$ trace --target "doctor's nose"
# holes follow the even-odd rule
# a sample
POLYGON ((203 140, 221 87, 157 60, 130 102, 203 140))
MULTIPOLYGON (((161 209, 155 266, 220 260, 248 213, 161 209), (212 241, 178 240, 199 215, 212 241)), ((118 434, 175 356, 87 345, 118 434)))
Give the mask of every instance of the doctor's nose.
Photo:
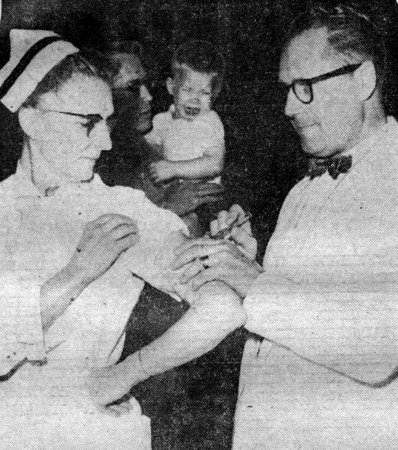
POLYGON ((306 105, 298 99, 296 95, 293 90, 293 87, 290 87, 289 91, 288 91, 285 103, 284 112, 285 115, 290 118, 302 111, 303 107, 307 106, 306 105))

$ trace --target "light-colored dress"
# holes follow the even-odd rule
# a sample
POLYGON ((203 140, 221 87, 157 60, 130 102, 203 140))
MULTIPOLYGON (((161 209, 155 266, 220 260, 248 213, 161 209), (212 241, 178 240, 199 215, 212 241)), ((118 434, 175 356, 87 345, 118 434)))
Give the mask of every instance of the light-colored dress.
POLYGON ((142 415, 138 402, 132 398, 134 408, 130 414, 119 417, 112 417, 97 412, 85 389, 85 378, 91 367, 105 366, 117 362, 123 347, 125 326, 142 289, 143 280, 132 276, 132 271, 144 278, 156 277, 161 271, 157 260, 161 259, 161 250, 171 233, 186 229, 184 224, 171 212, 158 208, 146 199, 143 193, 129 188, 108 188, 96 175, 92 182, 60 188, 50 197, 42 197, 19 166, 17 173, 0 184, 0 201, 2 206, 0 214, 0 276, 1 280, 0 375, 4 375, 24 358, 30 360, 7 380, 0 383, 1 407, 0 440, 2 449, 125 449, 150 450, 150 420, 142 415), (140 242, 124 253, 106 273, 89 285, 43 336, 40 315, 40 285, 67 264, 79 241, 85 224, 105 213, 117 213, 129 216, 139 225, 140 242), (31 364, 38 361, 43 365, 31 364))
POLYGON ((269 243, 263 263, 264 272, 256 281, 244 303, 248 316, 247 328, 260 336, 251 338, 246 345, 242 364, 238 403, 235 421, 234 450, 297 449, 396 449, 398 440, 398 380, 392 381, 398 362, 398 123, 390 117, 387 124, 351 151, 353 162, 351 170, 334 180, 328 173, 313 179, 305 178, 293 188, 283 205, 275 232, 269 243))
MULTIPOLYGON (((169 110, 154 116, 152 131, 145 136, 148 143, 162 148, 164 159, 171 161, 186 161, 203 157, 206 152, 208 154, 215 150, 217 151, 224 146, 224 128, 220 118, 216 112, 212 110, 205 114, 201 114, 193 120, 177 119, 173 118, 175 108, 172 104, 169 110)), ((219 182, 221 178, 217 177, 213 182, 219 182)))

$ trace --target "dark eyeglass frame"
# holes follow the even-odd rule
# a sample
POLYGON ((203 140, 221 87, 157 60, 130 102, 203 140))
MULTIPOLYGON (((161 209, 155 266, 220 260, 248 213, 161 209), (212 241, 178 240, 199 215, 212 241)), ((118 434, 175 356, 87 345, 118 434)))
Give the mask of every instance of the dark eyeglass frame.
POLYGON ((351 64, 347 65, 335 70, 325 73, 315 77, 309 78, 301 78, 294 80, 292 84, 286 85, 282 85, 285 92, 285 98, 287 98, 288 92, 292 89, 297 99, 304 104, 310 104, 313 100, 314 96, 313 89, 313 84, 335 77, 347 74, 352 73, 358 69, 362 64, 361 62, 356 64, 351 64), (307 87, 309 91, 309 100, 305 100, 298 95, 297 86, 300 85, 307 87))
POLYGON ((97 124, 103 120, 105 121, 109 129, 111 130, 114 124, 116 118, 115 115, 112 115, 106 119, 99 114, 87 114, 75 113, 66 111, 54 110, 44 109, 43 112, 49 112, 61 114, 80 118, 88 121, 84 123, 80 123, 83 127, 87 129, 87 136, 89 136, 91 132, 97 124))

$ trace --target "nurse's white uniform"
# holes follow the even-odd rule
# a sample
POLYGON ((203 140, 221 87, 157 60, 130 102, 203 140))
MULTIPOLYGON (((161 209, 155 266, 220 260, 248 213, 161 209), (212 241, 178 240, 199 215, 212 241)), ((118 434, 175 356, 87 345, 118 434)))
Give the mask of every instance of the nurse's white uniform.
POLYGON ((0 440, 2 449, 134 449, 141 450, 150 449, 150 423, 148 417, 142 415, 138 402, 132 398, 133 409, 131 413, 117 417, 100 414, 88 397, 84 384, 90 368, 116 363, 123 347, 125 326, 143 286, 143 280, 133 276, 132 271, 145 279, 158 279, 164 272, 162 266, 162 249, 173 233, 186 230, 184 224, 171 212, 158 208, 146 199, 143 193, 129 188, 108 188, 96 175, 92 182, 60 188, 50 197, 42 197, 20 166, 17 173, 0 184, 0 201, 2 206, 0 214, 0 302, 0 375, 5 375, 17 364, 24 360, 29 360, 7 380, 0 382, 0 440), (43 337, 40 312, 40 285, 67 264, 79 241, 85 224, 105 213, 116 213, 128 215, 139 225, 140 242, 123 254, 105 274, 88 286, 43 337))

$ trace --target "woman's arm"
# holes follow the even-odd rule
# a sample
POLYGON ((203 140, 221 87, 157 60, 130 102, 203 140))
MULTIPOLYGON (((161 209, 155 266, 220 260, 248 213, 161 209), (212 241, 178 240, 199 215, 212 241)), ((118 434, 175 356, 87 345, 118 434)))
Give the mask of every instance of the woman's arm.
POLYGON ((160 337, 139 351, 129 356, 122 362, 114 366, 94 370, 88 382, 88 387, 95 401, 101 404, 108 404, 117 400, 127 393, 136 384, 154 375, 164 372, 198 357, 211 350, 231 332, 245 323, 246 317, 239 296, 222 282, 211 282, 203 286, 198 292, 197 298, 190 308, 180 320, 160 337))
POLYGON ((46 332, 56 320, 59 317, 64 313, 69 306, 81 293, 88 284, 88 280, 86 280, 83 273, 78 268, 68 265, 47 281, 42 285, 40 294, 40 301, 42 321, 43 331, 46 332))
MULTIPOLYGON (((192 360, 211 350, 231 332, 245 323, 246 315, 241 305, 241 297, 232 289, 217 278, 213 278, 210 282, 203 282, 197 289, 190 308, 180 320, 170 328, 160 337, 139 351, 131 355, 122 362, 113 366, 94 370, 88 382, 88 387, 94 400, 102 405, 114 402, 123 396, 136 384, 152 376, 163 372, 192 360)), ((232 234, 245 244, 246 255, 256 254, 256 243, 250 232, 250 224, 246 223, 241 229, 234 229, 232 234)), ((216 232, 244 214, 243 210, 235 205, 229 213, 225 212, 219 217, 218 224, 212 224, 212 233, 216 232)), ((166 251, 166 255, 177 245, 181 246, 179 250, 189 244, 183 236, 178 234, 170 236, 166 251)), ((188 266, 203 270, 202 263, 198 257, 197 264, 192 264, 191 253, 187 259, 188 266)), ((246 265, 257 264, 245 256, 242 268, 245 270, 246 265)), ((223 246, 223 242, 217 241, 217 245, 212 248, 223 246)), ((235 277, 240 277, 240 273, 236 273, 235 277)), ((254 273, 258 276, 257 268, 254 273)))
POLYGON ((89 284, 106 272, 122 253, 138 242, 138 229, 134 222, 128 217, 115 214, 106 214, 87 224, 84 229, 82 236, 72 257, 68 264, 51 278, 42 285, 41 292, 41 313, 44 332, 48 330, 58 317, 62 315, 71 304, 89 284))

